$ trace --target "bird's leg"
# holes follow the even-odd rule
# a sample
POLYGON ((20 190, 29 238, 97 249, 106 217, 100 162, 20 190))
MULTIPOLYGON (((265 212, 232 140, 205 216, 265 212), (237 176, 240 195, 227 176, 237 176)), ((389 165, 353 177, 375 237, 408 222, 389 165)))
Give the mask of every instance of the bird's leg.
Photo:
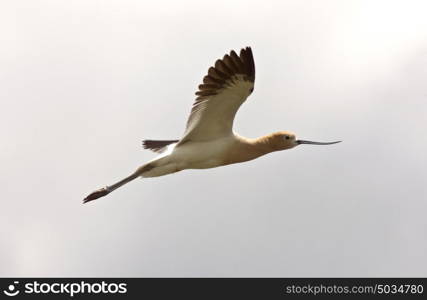
POLYGON ((107 195, 111 192, 129 182, 138 177, 138 175, 134 173, 135 174, 133 174, 114 184, 109 186, 104 187, 93 192, 86 197, 83 201, 83 203, 86 203, 107 195))
POLYGON ((111 192, 109 189, 109 186, 106 186, 106 187, 99 189, 95 191, 90 194, 85 198, 84 197, 83 203, 86 203, 97 199, 101 197, 105 196, 111 192))
POLYGON ((154 167, 153 164, 149 163, 137 169, 134 173, 127 177, 114 184, 97 190, 88 195, 85 199, 84 197, 83 203, 86 203, 107 195, 111 192, 124 185, 140 176, 145 172, 149 171, 150 170, 154 167))

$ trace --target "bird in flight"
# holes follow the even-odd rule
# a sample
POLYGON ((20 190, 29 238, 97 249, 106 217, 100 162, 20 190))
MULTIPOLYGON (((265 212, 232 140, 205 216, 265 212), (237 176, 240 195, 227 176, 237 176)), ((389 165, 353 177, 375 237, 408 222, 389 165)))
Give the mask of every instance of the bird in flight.
POLYGON ((240 107, 254 90, 255 74, 255 66, 252 51, 250 46, 240 50, 240 55, 233 51, 216 61, 215 66, 209 68, 208 73, 203 79, 203 83, 199 85, 196 99, 191 110, 183 137, 178 140, 143 140, 143 147, 158 153, 157 157, 139 167, 134 173, 118 182, 95 191, 88 195, 83 201, 85 203, 107 195, 118 188, 139 177, 145 178, 150 177, 156 177, 178 172, 187 169, 205 169, 249 161, 269 153, 293 148, 301 144, 324 145, 334 144, 341 142, 316 142, 297 139, 294 133, 287 131, 276 132, 255 139, 243 137, 233 132, 233 123, 236 113, 240 107))

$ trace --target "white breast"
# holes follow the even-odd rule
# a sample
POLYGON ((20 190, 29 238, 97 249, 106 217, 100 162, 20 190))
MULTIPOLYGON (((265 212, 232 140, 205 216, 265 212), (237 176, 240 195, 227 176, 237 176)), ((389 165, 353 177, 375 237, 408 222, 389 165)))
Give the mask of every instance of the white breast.
POLYGON ((235 135, 204 142, 194 142, 190 141, 186 143, 174 148, 169 155, 170 162, 177 163, 180 169, 200 169, 217 167, 221 165, 228 151, 235 141, 235 135))

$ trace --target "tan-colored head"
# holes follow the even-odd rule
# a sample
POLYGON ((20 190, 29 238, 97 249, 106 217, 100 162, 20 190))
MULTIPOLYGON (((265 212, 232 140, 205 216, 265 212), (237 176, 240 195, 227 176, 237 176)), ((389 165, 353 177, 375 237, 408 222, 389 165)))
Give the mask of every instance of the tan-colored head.
POLYGON ((281 131, 272 134, 268 136, 268 142, 272 148, 276 151, 290 149, 296 146, 303 144, 324 145, 328 145, 338 143, 342 141, 330 142, 316 142, 304 140, 300 140, 296 139, 296 137, 294 133, 287 131, 281 131))

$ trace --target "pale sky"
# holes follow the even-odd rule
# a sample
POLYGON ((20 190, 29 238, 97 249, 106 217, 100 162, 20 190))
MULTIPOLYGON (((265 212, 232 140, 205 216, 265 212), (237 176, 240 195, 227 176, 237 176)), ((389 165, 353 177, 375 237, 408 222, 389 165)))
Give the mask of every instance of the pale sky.
POLYGON ((425 131, 427 116, 427 5, 425 1, 149 1, 81 1, 2 1, 0 5, 0 118, 1 146, 0 276, 275 276, 297 277, 316 276, 427 276, 427 135, 425 131), (238 50, 245 46, 252 46, 256 67, 255 91, 239 111, 234 128, 241 136, 255 137, 281 130, 294 131, 298 138, 323 141, 344 140, 341 144, 330 146, 300 146, 294 149, 275 153, 247 163, 206 170, 189 170, 163 177, 137 180, 95 202, 82 206, 81 201, 89 192, 125 177, 156 154, 141 148, 141 139, 175 139, 181 136, 197 87, 210 65, 232 49, 238 50))

